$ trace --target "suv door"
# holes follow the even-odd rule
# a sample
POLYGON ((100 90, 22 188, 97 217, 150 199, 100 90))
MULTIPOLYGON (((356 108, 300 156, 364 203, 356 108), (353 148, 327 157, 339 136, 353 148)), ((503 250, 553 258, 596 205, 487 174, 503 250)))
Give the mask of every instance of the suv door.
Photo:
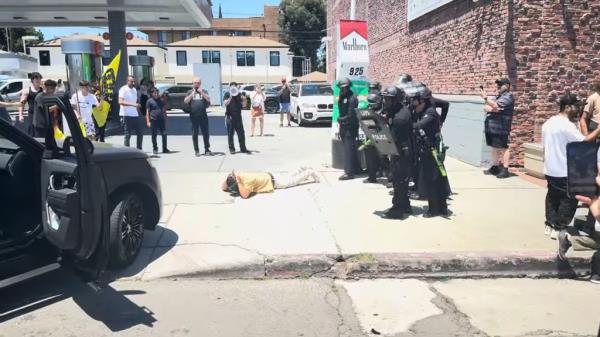
POLYGON ((49 125, 45 143, 46 148, 41 161, 41 182, 42 222, 46 239, 68 255, 74 258, 78 267, 93 279, 97 279, 107 266, 109 249, 108 240, 108 218, 105 187, 100 170, 91 159, 93 144, 83 136, 76 117, 70 104, 64 104, 57 96, 48 96, 43 98, 44 108, 52 121, 52 116, 61 115, 50 112, 51 107, 57 107, 59 112, 63 114, 71 132, 71 137, 67 137, 60 149, 55 139, 53 127, 49 125))

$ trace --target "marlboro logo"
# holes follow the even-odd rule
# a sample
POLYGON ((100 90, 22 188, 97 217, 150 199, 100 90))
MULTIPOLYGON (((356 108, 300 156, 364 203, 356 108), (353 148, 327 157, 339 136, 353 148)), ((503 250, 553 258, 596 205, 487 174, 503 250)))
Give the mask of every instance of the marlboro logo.
POLYGON ((366 43, 358 43, 356 38, 353 38, 351 43, 344 41, 342 42, 342 46, 343 50, 348 51, 366 51, 368 47, 366 43))
POLYGON ((340 20, 339 30, 340 36, 339 38, 342 39, 346 38, 349 35, 354 32, 366 40, 368 40, 368 29, 367 22, 365 21, 340 20))

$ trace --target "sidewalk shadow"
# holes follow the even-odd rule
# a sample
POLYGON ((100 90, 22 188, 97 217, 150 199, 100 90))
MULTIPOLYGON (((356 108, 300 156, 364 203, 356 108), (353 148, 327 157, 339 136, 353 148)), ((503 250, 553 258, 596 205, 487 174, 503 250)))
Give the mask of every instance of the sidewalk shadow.
POLYGON ((179 239, 178 234, 172 230, 161 225, 157 225, 155 231, 146 231, 144 237, 144 241, 147 245, 143 247, 133 264, 122 269, 111 271, 110 280, 114 281, 119 278, 136 276, 145 270, 148 266, 174 248, 179 239), (169 244, 161 244, 162 239, 169 244), (168 249, 155 249, 159 247, 168 249))
POLYGON ((0 324, 21 317, 25 320, 33 319, 35 311, 71 298, 89 317, 102 323, 113 332, 120 332, 141 325, 152 327, 157 320, 151 310, 143 306, 139 306, 125 296, 145 294, 145 291, 120 291, 108 286, 100 292, 96 292, 86 285, 82 280, 75 276, 73 271, 64 268, 22 283, 11 288, 0 291, 0 296, 2 300, 0 304, 0 324))
POLYGON ((221 152, 211 151, 212 154, 211 155, 207 155, 203 153, 199 156, 204 157, 221 156, 225 156, 225 152, 221 152))

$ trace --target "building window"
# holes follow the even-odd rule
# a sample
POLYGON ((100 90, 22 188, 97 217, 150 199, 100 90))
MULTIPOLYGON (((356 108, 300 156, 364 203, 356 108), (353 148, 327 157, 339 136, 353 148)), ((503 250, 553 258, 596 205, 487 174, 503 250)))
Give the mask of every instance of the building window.
POLYGON ((228 35, 231 36, 249 36, 251 35, 249 31, 229 31, 228 35))
POLYGON ((136 53, 138 56, 146 56, 148 55, 148 51, 146 50, 137 50, 136 53))
POLYGON ((191 32, 189 31, 185 31, 181 32, 181 38, 182 40, 186 40, 191 39, 191 32))
POLYGON ((187 55, 186 51, 176 51, 176 56, 177 66, 187 66, 187 55))
POLYGON ((39 62, 40 66, 50 66, 51 64, 50 59, 50 55, 49 51, 45 50, 40 50, 39 53, 39 62))
POLYGON ((237 65, 241 67, 242 66, 255 66, 255 52, 253 51, 237 51, 237 65))
POLYGON ((276 51, 271 51, 270 54, 270 66, 275 67, 281 66, 280 65, 280 52, 276 51))
POLYGON ((158 31, 157 34, 157 39, 158 39, 157 43, 159 46, 164 48, 168 42, 167 37, 167 32, 165 31, 158 31))
POLYGON ((202 51, 202 63, 207 64, 207 63, 211 63, 220 64, 221 60, 220 53, 220 51, 202 51))

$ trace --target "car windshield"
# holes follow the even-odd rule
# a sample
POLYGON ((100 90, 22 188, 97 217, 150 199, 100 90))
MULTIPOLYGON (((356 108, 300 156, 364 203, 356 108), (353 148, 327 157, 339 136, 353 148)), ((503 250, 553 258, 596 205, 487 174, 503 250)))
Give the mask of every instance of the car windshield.
POLYGON ((302 96, 332 96, 333 92, 331 86, 327 85, 304 85, 302 88, 302 96))

